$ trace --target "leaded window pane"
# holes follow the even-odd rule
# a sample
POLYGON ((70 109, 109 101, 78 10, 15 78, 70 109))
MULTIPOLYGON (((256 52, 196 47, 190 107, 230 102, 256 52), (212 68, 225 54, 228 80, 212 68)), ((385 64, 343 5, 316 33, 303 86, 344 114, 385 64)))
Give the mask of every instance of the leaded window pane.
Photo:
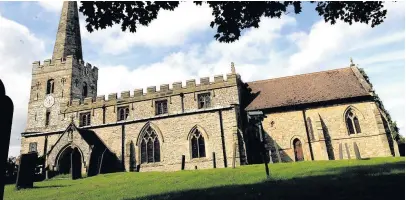
POLYGON ((210 93, 204 93, 202 94, 198 94, 198 107, 199 109, 203 108, 207 108, 210 107, 210 93))
POLYGON ((80 126, 89 126, 91 123, 91 116, 90 112, 86 112, 88 113, 81 113, 80 116, 80 126))
POLYGON ((155 103, 156 111, 156 115, 163 114, 167 113, 167 100, 164 100, 160 101, 156 101, 155 103))
POLYGON ((361 130, 358 119, 359 118, 355 117, 353 119, 355 127, 357 133, 361 133, 361 130))
POLYGON ((192 148, 192 158, 198 158, 198 145, 197 138, 193 137, 191 140, 192 148))
POLYGON ((154 151, 153 147, 153 143, 151 139, 149 139, 147 145, 147 157, 148 163, 153 163, 154 161, 154 157, 153 155, 154 151))
POLYGON ((349 133, 350 134, 354 134, 355 132, 354 131, 353 122, 352 124, 352 119, 348 117, 347 117, 346 121, 349 133))
POLYGON ((158 136, 155 131, 151 127, 147 127, 144 131, 141 146, 141 163, 149 163, 160 162, 160 144, 158 136))
POLYGON ((141 163, 145 163, 147 162, 147 158, 146 149, 147 151, 146 143, 144 139, 142 139, 141 146, 141 163))
POLYGON ((129 114, 129 109, 127 105, 126 107, 122 107, 118 108, 117 116, 117 120, 120 121, 125 120, 127 119, 129 114))
POLYGON ((155 138, 154 145, 154 162, 160 162, 160 146, 158 138, 155 138))
POLYGON ((205 157, 205 144, 204 139, 201 134, 198 140, 199 146, 199 157, 205 157))

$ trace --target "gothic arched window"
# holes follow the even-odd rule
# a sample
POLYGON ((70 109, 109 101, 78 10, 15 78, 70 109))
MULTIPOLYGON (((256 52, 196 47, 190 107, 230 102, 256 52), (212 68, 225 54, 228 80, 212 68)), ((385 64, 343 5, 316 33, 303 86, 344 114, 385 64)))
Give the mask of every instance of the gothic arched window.
POLYGON ((87 83, 85 81, 83 84, 82 96, 85 97, 87 97, 88 91, 87 83))
POLYGON ((54 93, 54 79, 51 79, 47 81, 47 89, 46 94, 50 94, 54 93))
POLYGON ((205 143, 204 138, 201 132, 197 129, 195 129, 192 134, 190 139, 192 152, 192 158, 199 158, 206 157, 205 152, 205 143))
POLYGON ((141 163, 151 163, 160 162, 160 144, 158 136, 155 130, 153 129, 149 126, 143 131, 142 135, 140 148, 141 156, 141 163))
POLYGON ((361 133, 361 130, 358 118, 352 110, 348 110, 345 116, 345 119, 349 135, 350 134, 361 133))

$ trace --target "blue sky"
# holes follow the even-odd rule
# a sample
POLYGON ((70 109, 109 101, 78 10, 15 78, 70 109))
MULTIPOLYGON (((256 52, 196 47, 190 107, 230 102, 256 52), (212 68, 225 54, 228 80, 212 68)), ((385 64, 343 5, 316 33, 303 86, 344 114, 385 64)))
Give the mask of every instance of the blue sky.
MULTIPOLYGON (((158 14, 158 18, 147 27, 142 27, 135 33, 123 33, 117 25, 105 30, 89 33, 84 28, 84 17, 80 16, 84 60, 100 68, 98 94, 106 94, 157 85, 201 77, 230 73, 230 63, 234 62, 237 71, 244 81, 250 81, 344 67, 348 67, 350 57, 367 72, 377 92, 404 135, 405 93, 405 2, 388 2, 384 4, 388 11, 387 18, 383 24, 374 28, 364 24, 357 24, 350 25, 339 22, 335 25, 327 24, 314 10, 314 5, 305 2, 302 14, 298 15, 290 14, 279 19, 262 18, 259 29, 250 29, 245 31, 239 41, 231 44, 221 44, 212 39, 216 31, 208 26, 212 18, 210 9, 206 6, 198 7, 189 2, 183 2, 174 12, 163 11, 158 14)), ((62 2, 58 1, 46 2, 0 2, 0 59, 3 63, 0 67, 0 77, 5 83, 7 91, 16 104, 10 148, 10 155, 18 155, 20 146, 20 133, 24 131, 25 126, 31 76, 31 62, 51 58, 62 2)))

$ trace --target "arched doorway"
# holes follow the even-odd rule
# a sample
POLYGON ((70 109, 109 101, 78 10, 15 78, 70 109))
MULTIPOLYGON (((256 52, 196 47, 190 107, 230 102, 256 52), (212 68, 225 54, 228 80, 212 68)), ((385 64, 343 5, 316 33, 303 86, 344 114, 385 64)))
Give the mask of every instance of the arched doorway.
POLYGON ((82 161, 82 157, 78 148, 76 146, 74 149, 71 147, 66 147, 62 152, 59 157, 58 164, 58 170, 59 174, 72 174, 72 179, 76 179, 81 177, 82 161))
POLYGON ((71 156, 71 163, 72 179, 76 179, 81 178, 81 167, 82 169, 81 155, 78 149, 79 148, 75 148, 72 153, 71 156))
POLYGON ((295 161, 303 161, 304 159, 302 147, 301 141, 297 138, 295 139, 294 139, 293 143, 294 147, 295 161))
POLYGON ((73 149, 71 147, 67 147, 60 155, 58 163, 58 170, 59 174, 67 174, 71 173, 71 156, 73 149))

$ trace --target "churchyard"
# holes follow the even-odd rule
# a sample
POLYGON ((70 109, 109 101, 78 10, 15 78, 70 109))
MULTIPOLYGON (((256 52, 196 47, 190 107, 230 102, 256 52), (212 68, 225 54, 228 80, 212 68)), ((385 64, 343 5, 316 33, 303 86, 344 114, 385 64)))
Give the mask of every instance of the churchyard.
POLYGON ((386 158, 376 158, 361 160, 309 161, 301 162, 270 164, 271 179, 266 179, 264 164, 243 166, 235 168, 165 172, 146 172, 142 173, 132 172, 125 172, 106 174, 75 180, 71 180, 69 176, 57 176, 49 180, 34 183, 34 188, 28 189, 15 190, 15 185, 6 185, 4 199, 28 199, 33 200, 42 199, 194 199, 315 199, 385 199, 392 198, 405 199, 405 157, 388 157, 386 158))

